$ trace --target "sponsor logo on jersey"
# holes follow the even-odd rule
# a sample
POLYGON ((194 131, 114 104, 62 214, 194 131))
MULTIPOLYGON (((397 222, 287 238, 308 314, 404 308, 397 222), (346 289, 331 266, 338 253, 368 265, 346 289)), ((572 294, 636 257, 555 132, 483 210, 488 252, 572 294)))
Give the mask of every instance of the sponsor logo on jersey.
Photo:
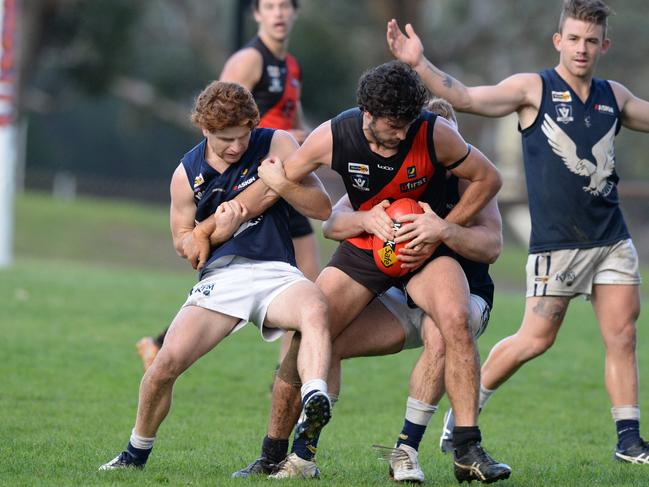
POLYGON ((416 180, 403 183, 400 184, 400 191, 403 193, 409 192, 414 190, 427 183, 429 179, 425 176, 416 180))
POLYGON ((411 166, 407 167, 407 175, 408 179, 413 179, 417 177, 416 168, 416 166, 411 166))
POLYGON ((377 167, 380 169, 387 171, 394 171, 394 167, 385 165, 377 164, 377 167))
POLYGON ((534 277, 534 282, 538 284, 547 284, 549 281, 549 277, 547 276, 538 276, 534 277))
POLYGON ((555 102, 560 102, 564 103, 571 102, 572 100, 571 95, 569 91, 552 91, 552 101, 555 102))
POLYGON ((235 191, 240 190, 248 186, 254 182, 258 178, 255 176, 253 176, 239 184, 234 186, 233 189, 235 191))
POLYGON ((241 178, 242 178, 246 176, 248 174, 249 170, 250 169, 246 168, 241 172, 240 177, 241 178))
POLYGON ((196 188, 204 183, 204 178, 201 172, 199 175, 195 177, 194 182, 194 186, 192 187, 196 188))
POLYGON ((572 115, 572 106, 567 104, 560 104, 555 106, 557 116, 556 121, 562 123, 567 124, 573 121, 574 119, 572 115))
POLYGON ((353 187, 359 190, 364 191, 370 191, 369 184, 369 178, 365 175, 359 174, 357 175, 351 176, 352 183, 353 187))
POLYGON ((613 107, 606 105, 598 104, 594 104, 594 109, 599 112, 602 113, 614 116, 615 114, 613 107))
POLYGON ((348 164, 348 172, 350 173, 368 175, 370 171, 369 170, 369 165, 365 164, 351 163, 350 161, 348 164))
POLYGON ((284 88, 281 82, 281 70, 279 66, 273 65, 267 65, 267 73, 270 79, 268 90, 269 92, 276 93, 282 92, 284 88))

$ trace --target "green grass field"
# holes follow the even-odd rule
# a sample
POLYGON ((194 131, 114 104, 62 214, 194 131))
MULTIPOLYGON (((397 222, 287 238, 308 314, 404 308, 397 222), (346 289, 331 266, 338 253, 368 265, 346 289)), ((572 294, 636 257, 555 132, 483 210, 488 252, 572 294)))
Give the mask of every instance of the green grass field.
MULTIPOLYGON (((144 208, 102 201, 84 201, 84 205, 57 202, 43 196, 20 197, 17 209, 17 261, 13 269, 0 271, 0 485, 267 485, 269 480, 233 481, 228 475, 257 456, 265 429, 269 402, 268 391, 278 347, 264 344, 253 327, 248 327, 218 347, 177 382, 172 411, 160 430, 153 454, 145 471, 97 473, 97 467, 117 454, 126 444, 134 420, 141 366, 133 344, 143 335, 157 332, 170 321, 194 280, 194 273, 173 262, 164 208, 144 208)), ((512 465, 513 478, 498 486, 647 485, 647 467, 622 465, 612 460, 615 433, 603 384, 603 346, 588 302, 574 301, 556 346, 544 356, 526 366, 492 398, 481 418, 484 443, 495 457, 512 465)), ((417 353, 413 351, 390 357, 351 360, 345 365, 343 391, 331 422, 322 435, 318 457, 323 476, 318 485, 390 485, 386 464, 376 459, 371 444, 392 444, 400 430, 407 392, 407 378, 417 353)), ((496 341, 517 329, 523 308, 522 293, 499 292, 491 323, 480 344, 483 357, 496 341)), ((438 452, 437 441, 443 415, 439 413, 433 419, 419 456, 429 485, 455 485, 450 458, 438 452)), ((647 318, 645 314, 639 322, 638 348, 641 371, 649 368, 647 318)), ((521 278, 523 261, 513 270, 512 257, 494 272, 508 282, 521 278)), ((649 405, 649 393, 645 387, 641 395, 641 407, 649 405)))

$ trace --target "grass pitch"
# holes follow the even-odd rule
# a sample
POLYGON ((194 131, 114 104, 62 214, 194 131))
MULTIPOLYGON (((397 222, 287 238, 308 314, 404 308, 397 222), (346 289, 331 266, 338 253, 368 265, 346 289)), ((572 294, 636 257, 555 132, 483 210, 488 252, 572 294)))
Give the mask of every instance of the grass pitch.
MULTIPOLYGON (((170 321, 194 280, 194 272, 157 267, 153 255, 139 267, 135 249, 124 263, 119 263, 118 250, 92 264, 73 259, 72 252, 62 260, 21 250, 15 267, 0 272, 0 485, 267 485, 270 480, 229 480, 230 473, 257 457, 265 427, 269 403, 268 392, 278 347, 263 343, 254 327, 245 328, 202 359, 176 383, 173 409, 160 430, 154 451, 145 471, 97 472, 97 467, 117 454, 125 446, 134 421, 141 367, 134 345, 141 336, 156 333, 170 321)), ((646 485, 647 467, 623 465, 612 460, 615 432, 603 383, 603 347, 589 303, 575 299, 555 346, 544 356, 527 365, 494 395, 480 419, 485 445, 492 456, 513 466, 513 478, 499 485, 646 485)), ((323 478, 317 485, 393 485, 387 478, 387 464, 376 459, 372 443, 391 445, 400 431, 405 405, 408 375, 417 355, 416 350, 393 356, 352 360, 345 363, 343 389, 331 423, 322 434, 318 459, 323 478)), ((518 329, 524 302, 521 292, 498 294, 491 322, 480 342, 483 358, 495 342, 518 329)), ((429 485, 456 485, 450 458, 439 453, 437 442, 445 400, 423 441, 419 456, 429 485)), ((124 221, 120 213, 136 211, 127 206, 101 203, 91 215, 109 227, 112 220, 124 221)), ((647 327, 649 320, 644 314, 639 321, 638 353, 641 372, 649 367, 647 327)), ((164 222, 166 210, 144 211, 144 220, 164 222)), ((641 407, 649 405, 649 391, 641 390, 641 407)), ((77 210, 73 211, 79 227, 85 226, 77 210)), ((54 203, 51 218, 61 218, 54 203)), ((45 234, 54 239, 55 229, 45 234)))

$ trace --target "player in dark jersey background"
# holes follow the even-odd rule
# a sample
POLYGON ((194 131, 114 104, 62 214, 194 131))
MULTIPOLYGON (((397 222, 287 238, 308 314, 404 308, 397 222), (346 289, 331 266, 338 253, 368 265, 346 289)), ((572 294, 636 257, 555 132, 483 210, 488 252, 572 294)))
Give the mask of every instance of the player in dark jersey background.
MULTIPOLYGON (((502 477, 508 468, 490 458, 480 445, 481 437, 477 426, 478 360, 475 344, 467 325, 469 292, 464 273, 455 258, 433 254, 440 241, 418 246, 407 255, 408 262, 421 268, 398 281, 379 272, 367 244, 372 233, 388 241, 395 237, 391 220, 381 206, 385 199, 436 197, 445 190, 445 168, 469 183, 462 197, 446 217, 450 223, 465 224, 491 200, 500 187, 500 176, 495 168, 479 150, 470 147, 450 124, 422 110, 429 96, 416 73, 403 63, 393 61, 368 70, 360 79, 357 94, 359 108, 347 110, 314 130, 297 152, 283 163, 287 178, 295 182, 321 165, 331 167, 341 175, 354 210, 349 225, 366 232, 352 241, 343 242, 316 282, 328 299, 332 339, 336 338, 376 295, 395 285, 404 285, 413 301, 435 319, 446 344, 446 386, 452 404, 462 409, 462 419, 456 427, 455 441, 462 460, 471 465, 478 461, 481 468, 473 468, 465 474, 471 478, 478 473, 492 481, 502 477)), ((281 364, 273 396, 268 434, 264 441, 263 452, 272 461, 279 461, 271 456, 280 449, 269 445, 273 439, 285 438, 286 422, 295 422, 295 387, 299 381, 295 373, 295 355, 290 352, 281 364)), ((294 454, 308 452, 314 457, 317 445, 317 437, 308 442, 294 440, 292 453, 279 466, 279 473, 291 469, 290 476, 303 477, 302 464, 293 461, 294 454)), ((271 471, 276 467, 268 462, 256 461, 234 475, 243 476, 271 471)), ((419 227, 411 237, 416 238, 423 229, 419 227)))
POLYGON ((649 444, 643 441, 639 432, 638 376, 636 354, 636 321, 640 311, 638 258, 619 207, 615 166, 614 137, 622 126, 638 131, 649 132, 649 102, 638 98, 620 83, 594 78, 597 61, 611 46, 606 34, 610 9, 602 0, 565 0, 561 14, 558 32, 553 35, 553 43, 560 56, 558 66, 540 73, 518 73, 492 86, 467 87, 436 67, 424 57, 422 43, 408 23, 405 36, 393 19, 388 25, 388 43, 395 57, 411 65, 434 94, 450 101, 457 110, 492 117, 517 113, 523 142, 523 151, 532 227, 527 268, 527 295, 525 312, 519 332, 496 344, 482 368, 480 402, 481 408, 492 393, 526 362, 544 353, 555 341, 571 298, 581 294, 591 298, 606 350, 605 380, 618 435, 614 459, 635 464, 649 464, 649 444))
MULTIPOLYGON (((220 80, 236 82, 250 89, 259 107, 261 116, 260 127, 284 129, 292 134, 301 144, 310 131, 304 119, 300 98, 302 78, 300 68, 296 60, 288 51, 291 30, 297 17, 298 0, 253 0, 253 16, 258 25, 257 36, 228 59, 220 76, 220 80)), ((315 280, 320 268, 317 242, 308 219, 295 212, 291 212, 291 225, 298 266, 308 278, 315 280)))
MULTIPOLYGON (((220 76, 220 80, 238 83, 251 91, 259 109, 261 119, 259 127, 282 129, 292 134, 300 144, 310 131, 304 120, 300 99, 301 87, 301 71, 296 59, 287 51, 290 33, 297 16, 298 0, 253 0, 252 5, 254 18, 258 25, 258 34, 246 46, 232 55, 227 61, 220 76)), ((289 210, 291 235, 298 267, 309 280, 315 281, 320 268, 319 251, 316 238, 309 220, 291 207, 289 210)), ((138 351, 143 361, 145 370, 152 362, 163 343, 166 329, 156 337, 144 337, 137 344, 138 351)), ((290 341, 290 333, 282 340, 282 357, 290 341)))

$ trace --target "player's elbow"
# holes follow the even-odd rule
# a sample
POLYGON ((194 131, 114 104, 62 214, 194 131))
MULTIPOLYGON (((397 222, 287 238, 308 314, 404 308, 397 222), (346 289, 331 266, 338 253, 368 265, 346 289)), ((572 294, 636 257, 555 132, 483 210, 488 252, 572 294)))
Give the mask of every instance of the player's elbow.
POLYGON ((503 242, 502 241, 502 235, 499 235, 498 238, 494 239, 491 245, 487 246, 486 259, 486 263, 490 264, 494 264, 499 257, 502 251, 503 242))

